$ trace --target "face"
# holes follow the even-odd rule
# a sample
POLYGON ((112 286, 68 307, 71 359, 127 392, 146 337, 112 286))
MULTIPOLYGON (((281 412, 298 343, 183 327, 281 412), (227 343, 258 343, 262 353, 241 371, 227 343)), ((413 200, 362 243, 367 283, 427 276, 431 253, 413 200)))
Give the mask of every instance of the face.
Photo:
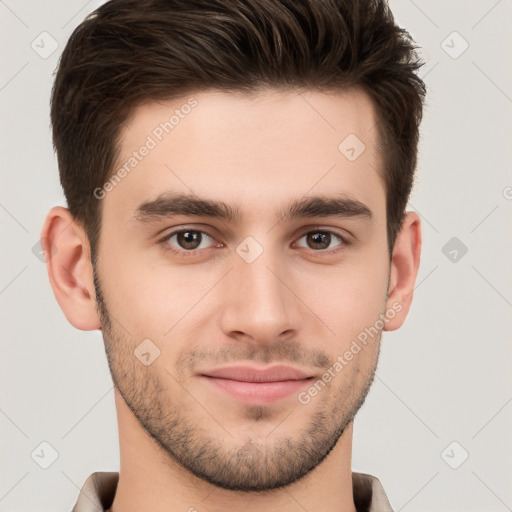
POLYGON ((386 196, 377 144, 376 116, 370 100, 361 90, 332 95, 310 91, 301 94, 274 90, 244 96, 211 91, 138 107, 122 132, 118 178, 96 193, 102 202, 102 228, 95 271, 96 293, 109 365, 115 385, 145 431, 157 441, 164 454, 200 478, 224 488, 244 490, 271 489, 291 483, 315 468, 330 452, 366 397, 377 363, 383 319, 387 318, 386 303, 390 266, 386 236, 386 196))

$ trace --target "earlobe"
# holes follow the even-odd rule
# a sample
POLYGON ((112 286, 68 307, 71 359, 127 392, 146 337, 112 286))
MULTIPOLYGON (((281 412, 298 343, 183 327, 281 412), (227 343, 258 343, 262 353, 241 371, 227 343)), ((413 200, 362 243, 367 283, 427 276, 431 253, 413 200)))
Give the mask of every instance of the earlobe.
POLYGON ((76 328, 82 330, 96 330, 100 328, 99 316, 96 310, 93 275, 88 239, 81 225, 73 218, 68 209, 61 207, 53 207, 47 215, 41 234, 41 244, 46 256, 46 262, 50 283, 56 298, 68 321, 76 328))
POLYGON ((407 212, 404 218, 402 228, 397 236, 392 254, 389 293, 386 305, 387 319, 383 330, 390 331, 395 330, 402 326, 408 314, 412 300, 414 287, 419 267, 422 240, 421 235, 421 222, 419 216, 414 212, 407 212))

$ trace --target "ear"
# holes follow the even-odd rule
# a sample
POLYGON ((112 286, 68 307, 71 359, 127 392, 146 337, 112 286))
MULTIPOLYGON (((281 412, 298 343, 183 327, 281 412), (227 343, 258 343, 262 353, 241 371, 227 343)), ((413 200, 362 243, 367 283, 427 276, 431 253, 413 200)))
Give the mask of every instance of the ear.
POLYGON ((96 309, 92 264, 90 258, 90 249, 88 239, 82 226, 73 218, 68 209, 61 207, 54 207, 48 212, 41 234, 41 245, 44 252, 49 279, 55 296, 68 321, 76 328, 82 330, 95 330, 100 329, 100 319, 96 309))
POLYGON ((407 212, 403 221, 402 228, 397 236, 393 250, 391 261, 390 278, 388 297, 386 304, 386 311, 393 311, 396 313, 393 317, 386 315, 388 317, 385 322, 384 330, 389 331, 395 330, 402 326, 408 314, 412 300, 414 287, 419 267, 422 238, 421 237, 421 225, 419 216, 414 212, 407 212))

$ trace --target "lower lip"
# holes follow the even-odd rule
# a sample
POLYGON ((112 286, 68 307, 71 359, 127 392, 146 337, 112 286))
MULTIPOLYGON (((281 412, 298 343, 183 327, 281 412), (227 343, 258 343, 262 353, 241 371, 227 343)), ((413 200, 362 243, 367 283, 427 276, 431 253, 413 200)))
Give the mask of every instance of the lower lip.
POLYGON ((206 381, 220 390, 242 402, 250 404, 260 405, 271 404, 292 394, 297 392, 308 384, 311 379, 293 380, 270 382, 247 382, 206 376, 202 376, 206 381))

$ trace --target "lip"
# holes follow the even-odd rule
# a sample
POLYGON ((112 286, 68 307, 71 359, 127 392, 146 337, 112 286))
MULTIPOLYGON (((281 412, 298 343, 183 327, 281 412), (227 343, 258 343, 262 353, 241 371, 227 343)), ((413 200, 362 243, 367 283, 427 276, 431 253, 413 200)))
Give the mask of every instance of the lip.
POLYGON ((257 383, 272 382, 294 380, 301 380, 312 376, 296 368, 284 365, 276 365, 269 367, 263 368, 247 365, 237 365, 210 370, 203 373, 202 375, 233 380, 257 383))
POLYGON ((265 405, 278 401, 298 391, 309 383, 313 376, 293 367, 280 365, 263 368, 245 365, 219 368, 202 373, 200 377, 217 390, 245 403, 265 405))

